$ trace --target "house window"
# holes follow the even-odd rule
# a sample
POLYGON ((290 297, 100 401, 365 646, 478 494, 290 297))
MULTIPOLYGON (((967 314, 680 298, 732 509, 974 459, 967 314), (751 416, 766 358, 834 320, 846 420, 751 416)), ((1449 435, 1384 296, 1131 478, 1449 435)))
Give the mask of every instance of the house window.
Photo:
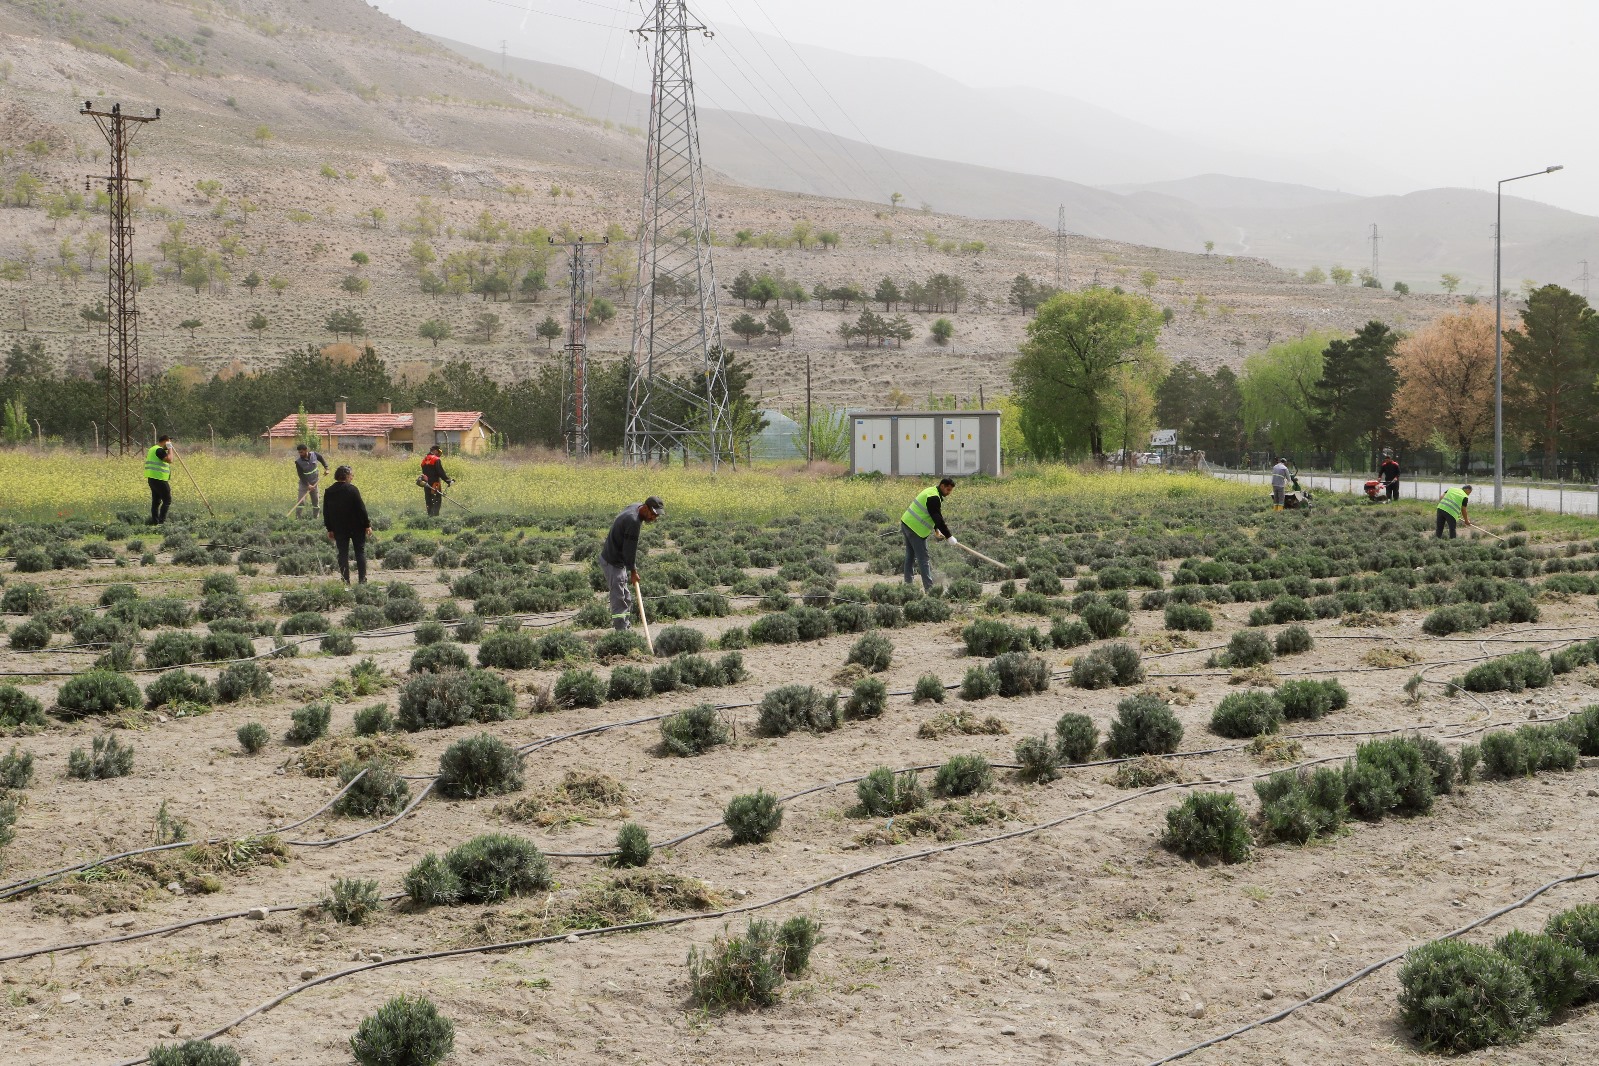
POLYGON ((369 452, 375 450, 376 438, 372 436, 340 436, 336 438, 338 450, 365 451, 369 452))
POLYGON ((446 453, 453 454, 459 452, 463 434, 459 431, 435 431, 434 437, 436 442, 446 453))

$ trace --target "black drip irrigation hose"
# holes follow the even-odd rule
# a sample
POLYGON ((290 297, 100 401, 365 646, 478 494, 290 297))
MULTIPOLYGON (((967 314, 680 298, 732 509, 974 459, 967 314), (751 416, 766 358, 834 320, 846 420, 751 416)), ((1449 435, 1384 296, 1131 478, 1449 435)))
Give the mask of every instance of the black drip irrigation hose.
POLYGON ((299 820, 282 826, 269 828, 258 834, 246 834, 242 837, 215 837, 202 841, 180 841, 122 852, 93 859, 72 866, 34 875, 0 886, 0 901, 47 885, 66 876, 126 858, 203 844, 217 844, 250 837, 276 834, 299 828, 331 809, 365 774, 366 770, 362 769, 320 808, 299 820))
MULTIPOLYGON (((1262 771, 1236 778, 1171 783, 1129 793, 1105 805, 1065 816, 1028 831, 1048 828, 1152 794, 1207 785, 1232 784, 1335 761, 1348 755, 1333 755, 1305 761, 1290 767, 1262 771)), ((2 958, 0 962, 33 957, 54 952, 146 938, 197 925, 209 924, 249 915, 253 909, 191 920, 171 926, 99 940, 35 949, 2 958)), ((814 785, 778 799, 783 803, 859 781, 866 775, 814 785)), ((657 844, 660 848, 671 847, 715 829, 726 823, 718 821, 657 844)), ((580 852, 542 852, 549 858, 609 858, 617 853, 612 850, 580 852)), ((406 811, 382 825, 368 828, 337 841, 309 842, 308 846, 336 843, 379 830, 395 823, 420 802, 421 796, 406 811)), ((1086 769, 1137 761, 1137 756, 1072 764, 1070 769, 1086 769)), ((571 737, 634 724, 645 719, 593 728, 559 737, 546 738, 545 745, 571 737)), ((1232 745, 1224 747, 1174 754, 1166 757, 1180 757, 1236 751, 1248 745, 1232 745)), ((1302 735, 1330 737, 1369 735, 1373 732, 1402 732, 1409 726, 1400 729, 1302 735)), ((893 770, 895 774, 935 769, 940 764, 925 764, 893 770)), ((1481 725, 1444 737, 1456 740, 1479 732, 1488 726, 1481 725)), ((1451 728, 1472 723, 1438 723, 1424 728, 1451 728)), ((310 904, 278 906, 269 910, 302 909, 310 904)), ((992 763, 999 769, 1018 769, 1020 764, 992 763)), ((1576 712, 1570 712, 1551 721, 1563 720, 1576 712)), ((390 900, 402 898, 403 893, 383 898, 390 900)), ((1010 835, 1001 835, 992 839, 1008 839, 1010 835)))
MULTIPOLYGON (((1257 1029, 1280 1021, 1307 1006, 1324 1001, 1361 980, 1404 958, 1410 948, 1371 963, 1347 978, 1271 1014, 1148 1063, 1147 1066, 1164 1066, 1257 1029)), ((1569 875, 1544 883, 1518 900, 1501 907, 1435 939, 1453 939, 1483 926, 1507 914, 1524 907, 1551 890, 1561 886, 1599 877, 1599 870, 1569 875)))
MULTIPOLYGON (((478 954, 494 953, 567 941, 668 927, 760 911, 885 868, 965 849, 996 844, 1046 831, 1066 823, 1103 812, 1141 798, 1190 787, 1231 785, 1270 776, 1285 770, 1268 770, 1235 778, 1157 785, 1045 822, 970 840, 960 841, 893 856, 841 872, 766 900, 716 911, 709 911, 491 944, 440 950, 361 964, 308 980, 286 989, 243 1014, 194 1039, 210 1041, 299 994, 316 987, 376 969, 478 954)), ((1554 885, 1599 874, 1578 874, 1545 886, 1519 903, 1503 909, 1449 935, 1458 935, 1531 900, 1554 885)), ((1236 1031, 1160 1061, 1167 1062, 1237 1035, 1236 1031)), ((1332 761, 1344 756, 1332 756, 1307 761, 1285 769, 1297 769, 1332 761)), ((136 1066, 149 1060, 147 1055, 118 1061, 114 1066, 136 1066)), ((1385 960, 1372 970, 1400 958, 1402 954, 1385 960)), ((1237 1031, 1241 1032, 1268 1022, 1263 1021, 1237 1031)))

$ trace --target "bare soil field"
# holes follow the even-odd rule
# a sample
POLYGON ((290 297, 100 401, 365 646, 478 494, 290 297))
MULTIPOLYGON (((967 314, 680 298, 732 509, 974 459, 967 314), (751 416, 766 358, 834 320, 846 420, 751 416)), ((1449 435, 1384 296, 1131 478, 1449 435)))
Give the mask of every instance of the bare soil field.
MULTIPOLYGON (((396 992, 425 993, 456 1026, 454 1062, 820 1063, 838 1061, 1146 1063, 1269 1014, 1392 954, 1434 938, 1598 859, 1599 760, 1522 779, 1485 775, 1437 796, 1430 814, 1355 820, 1301 847, 1258 839, 1245 863, 1194 862, 1161 846, 1167 810, 1196 790, 1231 792, 1254 818, 1254 782, 1286 767, 1340 764, 1373 737, 1428 735, 1456 754, 1488 732, 1559 720, 1598 700, 1599 668, 1578 661, 1539 688, 1447 694, 1445 683, 1494 656, 1578 648, 1596 633, 1593 530, 1444 543, 1425 537, 1421 511, 1338 503, 1305 515, 1209 499, 996 508, 972 497, 950 511, 957 534, 1018 570, 1019 581, 937 546, 935 600, 901 594, 888 514, 761 527, 712 517, 670 517, 646 533, 646 601, 707 640, 706 660, 736 650, 748 675, 727 685, 562 707, 563 670, 661 669, 666 655, 595 662, 605 611, 587 579, 603 517, 396 519, 366 595, 386 613, 375 626, 347 603, 322 609, 323 627, 284 626, 313 596, 341 599, 324 575, 329 551, 288 523, 244 518, 151 532, 119 522, 9 528, 11 553, 104 545, 64 569, 5 573, 3 594, 53 629, 43 650, 0 650, 0 672, 48 709, 105 648, 76 646, 112 582, 132 582, 131 603, 168 597, 244 628, 272 679, 267 694, 45 719, 14 731, 35 764, 0 875, 0 1011, 10 1062, 119 1062, 209 1032, 294 987, 303 990, 220 1036, 251 1064, 345 1062, 354 1026, 396 992), (488 669, 514 692, 515 718, 356 737, 355 714, 377 703, 402 717, 426 618, 487 620, 481 636, 451 622, 443 644, 477 660, 503 614, 531 641, 567 633, 560 662, 488 669), (808 965, 767 1009, 706 1011, 694 999, 685 957, 754 917, 811 916, 823 936, 808 965), (401 898, 405 873, 424 857, 493 831, 529 839, 550 857, 553 884, 494 903, 423 907, 401 898), (1063 713, 1087 715, 1105 736, 1123 701, 1140 692, 1161 697, 1183 727, 1173 755, 1062 766, 1054 779, 1028 783, 1015 768, 1018 739, 1051 735, 1063 713), (1216 735, 1211 718, 1224 697, 1304 678, 1340 680, 1348 705, 1315 722, 1290 720, 1255 743, 1216 735), (1038 628, 1048 687, 1026 695, 963 699, 962 677, 994 659, 968 651, 974 621, 1038 628), (341 779, 311 775, 371 743, 423 798, 399 817, 342 817, 327 811, 341 779), (778 736, 760 728, 763 697, 793 683, 848 695, 864 675, 887 683, 884 712, 778 736), (524 787, 499 796, 453 800, 429 785, 448 746, 487 731, 521 751, 524 787), (893 642, 886 670, 845 670, 859 631, 775 644, 753 640, 779 613, 835 629, 869 612, 866 629, 893 642), (915 814, 864 817, 854 781, 877 766, 915 768, 934 796, 915 814), (693 758, 665 754, 659 718, 705 702, 719 708, 732 736, 693 758), (784 799, 782 825, 765 843, 733 844, 721 819, 728 799, 763 788, 784 799), (1214 662, 1246 628, 1275 637, 1305 611, 1313 647, 1249 669, 1214 662), (67 777, 69 754, 107 731, 135 749, 131 774, 97 781, 67 777), (1092 689, 1072 685, 1072 664, 1116 643, 1139 648, 1143 678, 1092 689), (342 924, 317 905, 337 878, 374 879, 387 902, 362 924, 342 924), (936 795, 933 767, 974 752, 994 764, 991 786, 964 797, 936 795), (658 850, 639 871, 607 866, 620 825, 644 825, 658 850), (96 864, 95 859, 157 844, 163 806, 203 846, 96 864), (1485 602, 1484 626, 1442 637, 1426 619, 1442 605, 1485 602), (296 710, 320 702, 333 710, 326 739, 291 744, 296 710), (1215 629, 1171 632, 1162 606, 1202 605, 1215 629), (249 721, 266 726, 266 747, 246 755, 235 733, 249 721), (942 704, 909 697, 929 673, 950 687, 942 704), (1072 622, 1124 630, 1073 647, 1072 622), (625 921, 683 917, 681 924, 596 933, 625 921), (323 650, 321 631, 351 632, 354 649, 323 650), (503 950, 474 950, 542 936, 549 942, 503 950)), ((1402 1063, 1424 1059, 1398 1022, 1396 965, 1335 996, 1191 1058, 1198 1063, 1402 1063)), ((1599 1036, 1592 1005, 1470 1061, 1522 1064, 1578 1062, 1599 1036)), ((1592 881, 1566 886, 1468 936, 1481 943, 1596 896, 1592 881)), ((162 675, 144 667, 157 637, 228 629, 144 623, 131 654, 140 688, 162 675)), ((213 684, 230 665, 191 667, 213 684)), ((6 615, 12 645, 29 618, 6 615)))

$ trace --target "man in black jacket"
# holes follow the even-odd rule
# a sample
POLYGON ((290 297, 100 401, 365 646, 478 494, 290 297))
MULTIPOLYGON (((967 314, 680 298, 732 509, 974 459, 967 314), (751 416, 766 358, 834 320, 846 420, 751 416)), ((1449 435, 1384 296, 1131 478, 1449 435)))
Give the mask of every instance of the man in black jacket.
POLYGON ((664 512, 664 505, 658 496, 650 496, 644 502, 626 507, 615 519, 600 551, 600 562, 607 581, 613 626, 617 631, 629 628, 632 607, 632 586, 638 583, 636 556, 639 536, 643 522, 655 522, 664 512))
POLYGON ((346 584, 350 583, 349 554, 353 544, 359 584, 367 582, 365 547, 367 537, 371 534, 370 521, 361 494, 353 483, 353 472, 349 466, 342 465, 334 472, 335 483, 326 490, 323 501, 323 516, 328 538, 336 543, 340 574, 346 584))

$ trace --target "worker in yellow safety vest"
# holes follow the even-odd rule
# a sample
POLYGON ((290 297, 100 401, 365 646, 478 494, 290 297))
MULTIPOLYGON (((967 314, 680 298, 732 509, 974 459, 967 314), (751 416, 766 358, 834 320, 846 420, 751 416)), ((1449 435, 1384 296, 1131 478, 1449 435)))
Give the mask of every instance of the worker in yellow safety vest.
POLYGON ((155 445, 148 449, 144 463, 144 471, 151 494, 151 513, 148 525, 152 526, 164 524, 171 501, 170 479, 171 475, 171 461, 175 454, 175 447, 169 435, 161 435, 155 445))
POLYGON ((1445 490, 1436 507, 1435 537, 1444 538, 1446 526, 1448 531, 1447 536, 1452 539, 1456 537, 1457 520, 1471 526, 1468 511, 1469 497, 1473 490, 1471 485, 1466 485, 1459 488, 1445 490))
POLYGON ((910 585, 913 581, 915 572, 919 569, 924 589, 930 589, 933 585, 927 548, 927 538, 932 535, 958 543, 945 523, 941 508, 941 501, 954 487, 954 480, 945 476, 939 483, 920 492, 902 516, 902 532, 905 543, 904 582, 910 585))

